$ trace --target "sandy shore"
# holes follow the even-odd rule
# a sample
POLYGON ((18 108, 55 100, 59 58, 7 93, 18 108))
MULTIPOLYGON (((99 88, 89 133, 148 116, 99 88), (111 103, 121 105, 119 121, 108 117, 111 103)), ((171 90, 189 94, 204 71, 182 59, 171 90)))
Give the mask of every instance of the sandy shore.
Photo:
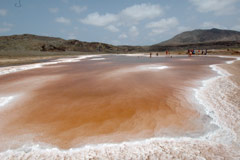
MULTIPOLYGON (((52 65, 60 63, 66 63, 77 62, 83 59, 89 58, 92 57, 99 57, 96 55, 81 55, 83 56, 69 57, 71 58, 64 57, 66 58, 59 57, 61 58, 54 57, 56 58, 50 57, 52 58, 46 57, 42 59, 38 59, 38 58, 35 60, 39 61, 42 60, 46 60, 46 62, 37 63, 33 63, 35 59, 27 58, 27 60, 25 60, 23 58, 23 63, 26 63, 26 61, 29 62, 33 62, 32 63, 28 64, 12 66, 0 67, 0 75, 8 74, 16 72, 28 70, 33 69, 40 68, 46 65, 52 65)), ((7 60, 6 59, 7 63, 14 64, 15 62, 15 60, 11 61, 7 60)), ((2 62, 5 60, 1 60, 2 62)))
MULTIPOLYGON (((88 145, 83 147, 63 150, 49 146, 45 144, 29 144, 16 149, 10 149, 0 153, 0 158, 8 158, 12 159, 27 158, 33 159, 48 158, 52 157, 76 159, 138 159, 158 159, 156 158, 165 159, 219 159, 223 158, 228 159, 239 159, 240 155, 238 152, 240 148, 239 146, 240 142, 239 138, 240 134, 240 110, 239 106, 240 102, 237 97, 240 93, 240 74, 239 72, 240 62, 231 60, 231 64, 210 65, 210 68, 218 75, 202 81, 202 86, 194 90, 191 91, 195 97, 204 107, 207 115, 212 118, 212 123, 218 127, 218 128, 207 134, 195 137, 184 136, 168 138, 168 137, 151 138, 130 142, 124 142, 116 144, 110 144, 108 143, 96 145, 88 145)), ((126 70, 122 69, 118 70, 117 74, 125 74, 132 73, 136 70, 142 70, 151 69, 155 70, 162 69, 168 69, 164 66, 145 65, 144 67, 128 69, 126 70)), ((5 104, 7 100, 2 100, 5 104)), ((167 67, 175 67, 171 65, 167 67)))

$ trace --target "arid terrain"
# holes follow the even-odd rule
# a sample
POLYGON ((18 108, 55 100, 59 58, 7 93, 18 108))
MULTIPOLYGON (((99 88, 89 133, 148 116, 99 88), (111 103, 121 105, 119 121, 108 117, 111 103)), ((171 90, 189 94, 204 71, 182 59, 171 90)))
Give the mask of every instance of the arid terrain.
POLYGON ((84 42, 77 40, 65 40, 60 38, 46 37, 26 34, 0 37, 0 159, 47 159, 51 158, 64 159, 131 159, 216 159, 220 158, 227 159, 239 159, 240 129, 239 89, 240 81, 239 69, 240 49, 239 32, 226 30, 210 29, 212 30, 196 30, 182 33, 165 42, 149 46, 116 46, 98 42, 84 42), (190 57, 187 53, 188 49, 195 50, 195 54, 190 57), (203 55, 202 51, 207 51, 207 55, 203 55))

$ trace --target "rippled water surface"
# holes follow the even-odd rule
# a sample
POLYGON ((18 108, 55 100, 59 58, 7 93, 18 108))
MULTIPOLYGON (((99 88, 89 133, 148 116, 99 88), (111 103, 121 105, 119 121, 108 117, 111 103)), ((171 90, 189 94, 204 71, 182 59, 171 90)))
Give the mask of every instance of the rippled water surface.
POLYGON ((50 64, 34 69, 16 72, 9 74, 0 75, 0 138, 1 142, 0 147, 1 151, 8 149, 15 149, 27 144, 41 144, 48 145, 64 149, 75 148, 90 144, 111 143, 117 143, 127 141, 136 141, 154 137, 196 137, 218 128, 214 125, 210 124, 211 118, 203 112, 203 107, 199 104, 194 95, 193 88, 197 88, 201 85, 200 81, 214 76, 217 74, 209 68, 209 65, 225 63, 226 58, 214 57, 189 57, 185 56, 161 57, 110 55, 99 56, 90 57, 69 63, 62 63, 50 64))

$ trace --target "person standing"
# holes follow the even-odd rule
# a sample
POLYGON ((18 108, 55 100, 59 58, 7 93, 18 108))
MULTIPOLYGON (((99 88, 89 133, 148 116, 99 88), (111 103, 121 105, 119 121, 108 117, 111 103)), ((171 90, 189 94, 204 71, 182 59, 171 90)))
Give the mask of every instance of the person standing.
POLYGON ((188 53, 190 58, 192 55, 192 50, 188 50, 190 51, 188 53))

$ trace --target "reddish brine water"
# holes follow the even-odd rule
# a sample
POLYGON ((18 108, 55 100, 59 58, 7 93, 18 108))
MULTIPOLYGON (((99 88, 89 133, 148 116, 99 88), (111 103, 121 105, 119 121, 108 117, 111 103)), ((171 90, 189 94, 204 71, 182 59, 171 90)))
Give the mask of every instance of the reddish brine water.
POLYGON ((78 62, 53 64, 34 69, 22 71, 4 75, 0 75, 0 95, 5 98, 0 111, 0 138, 1 142, 0 147, 1 151, 18 148, 26 144, 45 144, 57 147, 61 149, 66 149, 79 147, 90 144, 117 143, 128 141, 135 141, 147 139, 153 137, 196 137, 218 128, 209 122, 212 119, 203 112, 203 107, 198 102, 194 94, 193 89, 201 86, 200 81, 217 75, 208 65, 225 63, 229 59, 217 57, 201 57, 173 56, 173 58, 167 57, 128 56, 120 55, 106 55, 97 57, 89 57, 78 62))

